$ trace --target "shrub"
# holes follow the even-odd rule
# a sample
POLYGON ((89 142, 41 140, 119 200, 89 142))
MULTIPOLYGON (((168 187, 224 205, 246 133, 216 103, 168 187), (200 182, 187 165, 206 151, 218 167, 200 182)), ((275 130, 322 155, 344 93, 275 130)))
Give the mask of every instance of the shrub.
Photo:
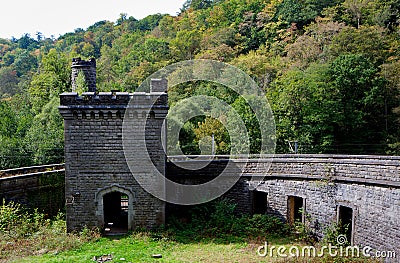
POLYGON ((247 232, 254 236, 262 234, 266 235, 277 234, 279 235, 284 234, 288 232, 288 227, 282 220, 277 217, 268 215, 259 214, 255 214, 247 220, 248 224, 247 229, 246 227, 247 232))
POLYGON ((19 204, 12 202, 6 203, 6 202, 3 198, 2 204, 0 207, 0 233, 4 233, 8 232, 16 226, 21 220, 23 215, 21 210, 21 206, 19 204))
POLYGON ((0 207, 0 236, 4 239, 14 239, 22 237, 26 237, 30 236, 34 233, 42 231, 51 224, 49 219, 45 219, 45 215, 41 213, 36 209, 31 213, 28 213, 28 210, 23 207, 19 204, 12 201, 8 203, 3 199, 2 204, 0 207))
POLYGON ((293 224, 292 229, 296 235, 296 239, 299 241, 304 242, 304 243, 314 245, 318 240, 318 238, 312 229, 311 226, 313 220, 311 216, 309 214, 305 213, 303 209, 299 210, 305 217, 305 222, 297 221, 293 224))
POLYGON ((96 240, 100 237, 99 231, 86 228, 79 234, 72 234, 66 233, 66 228, 65 215, 61 213, 51 220, 45 218, 45 215, 36 209, 29 213, 29 211, 17 203, 11 202, 7 203, 3 200, 0 209, 0 262, 6 260, 18 259, 22 257, 45 253, 50 253, 57 254, 58 252, 78 247, 84 242, 96 240))
POLYGON ((322 243, 327 245, 330 244, 337 246, 346 246, 350 245, 350 243, 348 239, 345 243, 339 243, 337 238, 341 235, 346 235, 347 229, 348 231, 349 226, 350 225, 346 224, 345 225, 340 222, 338 223, 334 223, 330 225, 325 228, 322 243))
POLYGON ((235 238, 245 238, 288 233, 288 227, 279 218, 268 215, 253 215, 237 216, 234 212, 236 206, 227 200, 224 199, 200 205, 194 207, 189 211, 190 217, 189 221, 184 223, 175 218, 171 218, 168 228, 170 232, 172 231, 179 240, 182 241, 190 240, 192 241, 205 238, 222 238, 225 240, 231 240, 235 238))

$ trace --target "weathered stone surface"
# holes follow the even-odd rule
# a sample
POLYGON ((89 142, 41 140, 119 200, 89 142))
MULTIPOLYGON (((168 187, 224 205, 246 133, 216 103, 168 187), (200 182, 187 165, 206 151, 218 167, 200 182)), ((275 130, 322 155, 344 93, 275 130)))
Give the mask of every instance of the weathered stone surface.
MULTIPOLYGON (((12 201, 20 203, 27 207, 32 209, 36 208, 40 211, 49 215, 55 216, 58 212, 63 210, 65 202, 64 191, 65 186, 64 181, 64 172, 60 167, 59 170, 42 172, 28 173, 0 178, 0 200, 12 201)), ((11 172, 9 170, 5 172, 11 172)))
MULTIPOLYGON (((252 176, 265 176, 251 183, 255 190, 267 193, 267 213, 281 218, 286 221, 288 214, 288 196, 296 196, 304 198, 306 203, 305 211, 310 219, 307 223, 319 237, 322 237, 325 228, 337 220, 337 212, 340 205, 352 208, 354 216, 353 237, 353 244, 361 246, 368 246, 383 251, 395 251, 398 256, 400 255, 400 187, 399 183, 400 175, 400 157, 373 156, 319 155, 275 155, 270 167, 251 160, 245 166, 243 176, 233 188, 222 197, 230 199, 236 204, 238 213, 251 213, 253 200, 249 188, 249 181, 252 176)), ((178 167, 171 162, 167 162, 167 177, 175 181, 186 184, 203 183, 216 177, 226 165, 227 160, 217 160, 212 162, 205 168, 201 170, 188 172, 178 167)), ((184 157, 169 157, 175 162, 190 162, 184 157)), ((179 213, 175 207, 169 204, 167 214, 179 213)), ((230 160, 239 164, 242 160, 230 160)))
MULTIPOLYGON (((123 117, 131 120, 132 129, 129 134, 133 146, 140 145, 140 141, 146 140, 147 150, 151 158, 150 162, 142 156, 138 147, 134 173, 150 178, 148 185, 155 188, 162 188, 163 184, 153 179, 154 166, 169 179, 184 184, 202 184, 218 176, 225 168, 228 161, 225 157, 214 161, 203 169, 195 170, 184 170, 175 166, 171 162, 165 163, 166 158, 161 142, 162 124, 168 110, 167 84, 165 80, 152 80, 149 91, 133 94, 117 92, 97 93, 94 86, 80 96, 75 93, 63 93, 60 97, 60 112, 64 118, 65 136, 65 190, 68 231, 79 230, 86 226, 104 227, 103 195, 115 191, 125 194, 128 198, 128 220, 129 228, 142 227, 153 227, 165 221, 165 204, 145 191, 137 182, 127 164, 124 152, 122 139, 123 117), (138 129, 146 125, 146 133, 142 134, 138 129)), ((351 207, 353 214, 353 243, 359 245, 367 245, 380 250, 394 250, 400 257, 400 157, 374 156, 318 155, 276 155, 256 162, 252 160, 245 164, 240 160, 229 160, 237 164, 238 170, 232 169, 225 175, 227 180, 238 173, 244 167, 242 176, 235 185, 224 196, 236 203, 237 213, 251 213, 253 209, 253 190, 267 193, 267 213, 275 215, 287 221, 289 195, 304 198, 305 211, 309 219, 307 223, 318 236, 322 236, 324 228, 337 220, 339 206, 351 207)), ((77 60, 73 62, 73 72, 87 68, 85 75, 86 79, 95 82, 95 75, 92 71, 93 62, 77 60)), ((168 213, 177 213, 184 208, 168 205, 168 213)), ((185 157, 169 157, 175 162, 193 162, 185 157)))
POLYGON ((73 58, 71 67, 72 71, 71 75, 72 83, 72 90, 75 91, 77 87, 76 80, 80 71, 84 74, 86 85, 87 83, 88 91, 91 92, 96 92, 96 61, 93 57, 87 61, 83 60, 80 59, 82 58, 73 58))
MULTIPOLYGON (((267 193, 267 212, 287 220, 288 196, 298 196, 306 199, 306 213, 310 215, 310 225, 318 235, 322 236, 324 228, 337 220, 337 209, 339 205, 351 207, 354 212, 354 244, 362 246, 367 245, 380 250, 394 250, 399 256, 400 232, 400 189, 395 183, 399 182, 400 157, 347 156, 299 155, 292 156, 276 155, 269 170, 254 161, 247 163, 244 174, 232 189, 222 197, 234 201, 237 214, 251 213, 253 208, 252 192, 249 188, 249 178, 254 175, 266 176, 255 183, 256 190, 267 193), (365 171, 372 179, 367 179, 362 175, 365 171)), ((97 224, 96 205, 96 194, 80 195, 72 190, 86 190, 100 195, 110 191, 119 191, 132 195, 135 226, 154 226, 160 223, 164 205, 151 196, 135 183, 124 161, 119 136, 113 136, 105 146, 97 143, 91 136, 97 136, 97 132, 86 130, 88 134, 80 134, 77 138, 92 142, 81 146, 74 144, 79 150, 71 157, 84 162, 75 166, 69 165, 69 169, 77 171, 72 178, 66 179, 70 188, 65 188, 70 194, 67 198, 67 206, 77 206, 73 211, 78 215, 68 213, 70 229, 90 223, 97 224)), ((55 211, 63 207, 64 196, 62 191, 64 174, 60 172, 47 172, 0 178, 0 194, 8 200, 14 200, 35 207, 43 207, 50 206, 55 211)), ((166 177, 182 184, 197 184, 206 182, 216 177, 226 166, 228 160, 219 158, 201 170, 188 172, 167 161, 166 177)), ((120 121, 104 120, 99 122, 95 121, 88 125, 89 129, 104 130, 102 136, 108 132, 114 134, 115 125, 120 121)), ((167 215, 176 215, 182 213, 187 207, 167 205, 167 215)), ((73 130, 86 125, 76 123, 73 130)), ((179 157, 170 157, 170 160, 179 161, 179 157)), ((182 157, 181 162, 193 162, 182 157)), ((71 147, 70 143, 66 143, 66 148, 71 147)), ((231 160, 236 163, 241 160, 231 160)))
MULTIPOLYGON (((79 96, 75 93, 65 93, 60 95, 61 103, 59 110, 64 119, 65 135, 65 168, 66 172, 65 185, 67 224, 68 231, 79 230, 86 226, 104 228, 103 195, 115 191, 127 195, 129 206, 128 225, 130 229, 137 227, 152 228, 164 222, 164 216, 165 204, 145 191, 135 180, 129 168, 125 158, 122 140, 123 119, 126 113, 133 124, 131 134, 137 140, 147 141, 149 151, 158 157, 153 159, 153 163, 161 173, 165 174, 165 156, 159 136, 161 134, 162 124, 168 109, 166 94, 144 93, 132 93, 113 92, 103 93, 87 92, 79 96), (146 126, 146 136, 140 137, 141 132, 134 130, 146 126)), ((153 168, 153 164, 140 163, 140 167, 144 171, 150 173, 153 168)))

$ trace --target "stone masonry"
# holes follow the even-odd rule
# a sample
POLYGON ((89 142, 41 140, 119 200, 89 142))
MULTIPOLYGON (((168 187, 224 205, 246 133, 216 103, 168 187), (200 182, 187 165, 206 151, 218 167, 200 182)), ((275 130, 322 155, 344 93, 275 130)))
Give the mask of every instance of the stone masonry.
POLYGON ((17 202, 21 204, 25 207, 32 210, 37 209, 39 211, 51 216, 56 216, 58 212, 63 211, 65 202, 64 193, 65 183, 63 165, 57 165, 55 169, 49 165, 47 169, 53 168, 54 170, 43 171, 39 172, 28 169, 24 174, 21 168, 5 170, 0 171, 0 198, 1 202, 3 199, 7 202, 17 202), (15 171, 17 172, 15 175, 11 174, 15 171))
MULTIPOLYGON (((61 94, 59 110, 64 119, 65 137, 65 188, 67 227, 68 231, 80 230, 85 227, 105 227, 105 208, 104 197, 111 193, 120 193, 127 198, 128 229, 139 227, 152 228, 164 222, 165 203, 146 192, 135 180, 128 166, 124 155, 122 139, 123 118, 129 107, 129 118, 134 118, 138 126, 145 125, 149 128, 149 138, 135 138, 149 143, 148 147, 158 154, 158 158, 154 159, 152 164, 141 163, 141 168, 150 173, 154 165, 163 175, 165 171, 165 154, 163 154, 161 140, 162 124, 167 113, 168 105, 166 93, 160 91, 162 86, 167 84, 161 80, 151 80, 151 91, 144 93, 102 92, 87 92, 79 96, 74 92, 61 94)), ((80 64, 88 64, 79 60, 80 64)))
MULTIPOLYGON (((167 163, 161 137, 165 133, 163 124, 168 111, 167 84, 165 80, 152 80, 150 91, 141 93, 105 92, 97 93, 95 87, 91 86, 91 92, 83 93, 80 97, 76 92, 60 94, 60 112, 64 118, 65 136, 65 194, 68 231, 79 230, 86 226, 95 226, 101 228, 105 227, 105 216, 106 196, 112 193, 119 193, 126 198, 127 207, 128 229, 139 227, 151 228, 165 222, 166 207, 164 202, 154 197, 143 189, 135 179, 137 175, 150 177, 149 184, 154 184, 154 188, 165 189, 165 185, 154 177, 154 168, 171 180, 184 184, 200 184, 215 178, 225 167, 228 161, 236 162, 238 167, 243 167, 243 160, 229 160, 225 157, 213 161, 203 169, 195 171, 188 171, 173 165, 177 162, 194 162, 186 157, 170 156, 167 163), (128 134, 132 137, 131 143, 136 146, 135 141, 145 141, 150 161, 139 150, 133 150, 135 164, 131 172, 127 163, 122 136, 124 116, 130 119, 132 128, 128 134), (145 135, 136 129, 146 126, 145 135)), ((353 244, 363 246, 367 245, 375 249, 395 251, 400 258, 400 157, 321 155, 278 155, 260 162, 251 161, 246 164, 243 175, 234 187, 223 196, 233 201, 237 206, 237 213, 254 213, 255 195, 262 196, 263 203, 260 211, 277 216, 288 222, 293 213, 289 208, 296 200, 302 200, 302 208, 306 215, 302 219, 318 237, 322 237, 325 229, 341 217, 345 218, 343 211, 351 211, 351 218, 347 215, 347 220, 351 222, 351 236, 349 241, 353 244), (249 181, 254 175, 256 180, 249 181)), ((177 213, 180 208, 169 204, 167 213, 177 213)), ((79 60, 72 62, 84 65, 92 63, 79 60)), ((89 74, 87 78, 91 80, 96 78, 89 74)))
MULTIPOLYGON (((270 166, 262 164, 265 160, 257 161, 251 160, 246 164, 243 175, 236 185, 222 197, 229 199, 236 204, 237 213, 251 213, 254 209, 254 192, 265 193, 266 197, 263 205, 267 214, 274 215, 287 222, 289 208, 288 201, 291 196, 303 198, 305 206, 304 211, 307 216, 303 220, 318 238, 322 238, 327 227, 338 221, 338 210, 340 206, 349 207, 353 210, 352 226, 352 235, 349 242, 360 247, 369 246, 380 251, 395 251, 398 260, 400 253, 400 157, 392 156, 359 156, 337 155, 275 155, 270 166), (256 179, 250 184, 249 178, 256 175, 256 179)), ((226 165, 226 160, 216 160, 212 162, 204 169, 189 173, 170 162, 192 162, 186 158, 169 156, 167 166, 167 178, 186 184, 193 182, 205 182, 215 177, 226 165)), ((167 214, 176 213, 179 208, 169 204, 167 214)), ((230 160, 239 164, 243 160, 230 160)), ((395 260, 387 259, 386 262, 399 262, 395 260)))
POLYGON ((71 68, 72 72, 71 76, 72 82, 72 91, 75 91, 77 87, 76 80, 78 76, 79 72, 83 72, 88 89, 89 92, 96 92, 96 60, 93 58, 87 61, 83 60, 79 58, 73 58, 71 68))

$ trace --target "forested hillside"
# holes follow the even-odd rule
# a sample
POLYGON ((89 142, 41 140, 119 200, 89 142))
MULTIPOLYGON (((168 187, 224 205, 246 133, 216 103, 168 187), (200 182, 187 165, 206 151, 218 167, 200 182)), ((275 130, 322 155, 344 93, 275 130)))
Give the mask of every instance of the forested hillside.
MULTIPOLYGON (((0 169, 29 165, 63 162, 63 123, 57 109, 60 92, 70 91, 70 62, 73 57, 97 58, 98 91, 117 90, 132 91, 148 76, 162 67, 178 61, 194 59, 212 59, 222 61, 238 67, 246 72, 265 90, 273 111, 277 127, 277 153, 290 153, 288 141, 298 141, 301 153, 400 154, 400 26, 400 0, 189 0, 182 8, 180 16, 154 14, 139 21, 122 13, 116 22, 100 21, 86 29, 77 29, 56 39, 45 38, 40 32, 35 36, 25 35, 18 39, 0 39, 0 169)), ((257 152, 260 132, 248 107, 238 96, 215 84, 196 82, 178 86, 169 92, 171 105, 192 94, 214 95, 232 105, 241 114, 252 137, 252 152, 257 152)), ((185 153, 199 153, 198 143, 201 136, 215 134, 217 153, 223 154, 229 151, 229 139, 221 123, 211 118, 196 118, 185 124, 182 133, 181 146, 185 153)))

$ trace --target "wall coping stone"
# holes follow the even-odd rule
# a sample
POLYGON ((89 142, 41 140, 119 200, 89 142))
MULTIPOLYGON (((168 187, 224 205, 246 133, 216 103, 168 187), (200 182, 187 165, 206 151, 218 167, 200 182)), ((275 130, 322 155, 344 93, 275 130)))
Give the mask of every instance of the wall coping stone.
MULTIPOLYGON (((368 155, 342 155, 310 154, 297 154, 299 155, 291 154, 277 154, 273 155, 265 155, 259 160, 257 155, 252 155, 248 158, 249 161, 258 159, 259 162, 270 162, 272 158, 272 163, 329 163, 348 164, 352 164, 391 165, 400 166, 400 156, 390 156, 368 155)), ((195 159, 188 158, 187 156, 181 155, 179 156, 168 156, 168 161, 181 162, 181 161, 188 162, 198 162, 211 161, 225 161, 229 160, 235 162, 243 162, 247 159, 241 158, 235 158, 229 159, 229 155, 219 155, 211 156, 207 155, 199 156, 189 156, 193 158, 200 157, 195 159)))
POLYGON ((65 172, 65 169, 57 169, 59 170, 55 170, 42 172, 31 173, 19 175, 13 175, 2 177, 0 177, 0 181, 4 181, 18 179, 33 177, 39 176, 42 175, 50 174, 55 173, 65 172))
MULTIPOLYGON (((238 164, 247 162, 241 177, 260 177, 260 180, 282 179, 322 181, 336 183, 375 185, 373 186, 400 188, 400 156, 380 156, 358 155, 319 155, 315 154, 299 155, 290 155, 285 154, 281 155, 270 155, 263 159, 229 159, 229 156, 216 155, 214 161, 211 156, 202 156, 197 159, 190 159, 185 156, 168 156, 167 162, 186 163, 197 163, 201 162, 224 163, 231 161, 238 164), (316 170, 311 169, 318 164, 330 164, 326 168, 321 170, 318 166, 316 170), (349 169, 349 165, 354 167, 356 170, 362 167, 366 167, 365 171, 353 172, 349 169), (252 164, 261 164, 271 162, 271 166, 252 167, 252 164), (269 169, 275 165, 275 168, 283 167, 280 170, 269 169), (342 170, 350 170, 344 176, 342 170), (295 164, 298 166, 293 168, 285 164, 291 165, 295 164), (393 170, 390 170, 392 166, 397 168, 393 170)), ((193 172, 190 176, 197 176, 193 172)), ((174 178, 174 175, 166 175, 174 178)))

